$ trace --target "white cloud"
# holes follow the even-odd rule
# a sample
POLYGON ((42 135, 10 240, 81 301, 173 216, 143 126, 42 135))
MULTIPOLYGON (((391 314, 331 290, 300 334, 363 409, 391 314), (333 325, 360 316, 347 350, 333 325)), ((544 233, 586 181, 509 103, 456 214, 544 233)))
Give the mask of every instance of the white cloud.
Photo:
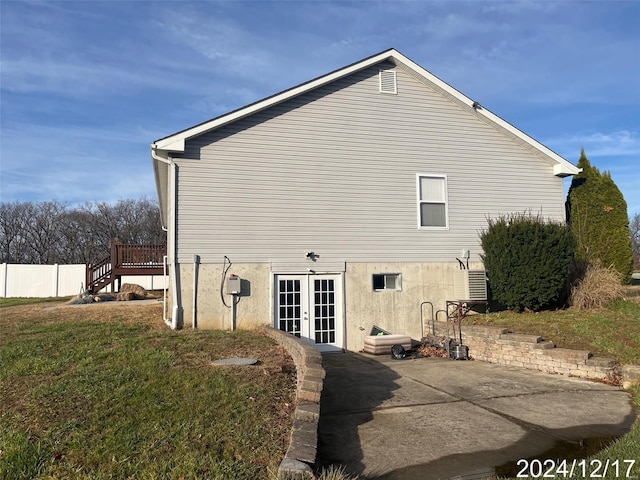
POLYGON ((628 193, 640 189, 633 164, 640 158, 638 109, 640 105, 640 69, 630 56, 640 41, 640 29, 636 29, 638 2, 594 3, 520 1, 340 2, 3 2, 0 67, 2 94, 2 195, 63 195, 93 197, 134 191, 141 185, 153 191, 148 146, 151 141, 242 106, 393 46, 444 80, 537 137, 566 158, 576 162, 582 146, 600 169, 611 171, 628 193), (22 180, 30 184, 29 190, 19 190, 22 180))
POLYGON ((93 127, 45 126, 21 124, 10 129, 2 128, 2 176, 1 181, 2 201, 8 199, 33 200, 37 201, 53 199, 75 203, 96 199, 112 201, 122 198, 138 198, 143 195, 154 195, 154 182, 148 146, 153 137, 152 133, 141 128, 123 126, 122 129, 93 127))
POLYGON ((114 202, 121 199, 148 197, 152 198, 156 196, 154 178, 149 160, 146 169, 127 168, 114 166, 107 167, 110 159, 104 158, 92 166, 81 166, 77 165, 73 168, 54 167, 41 169, 36 173, 23 170, 15 174, 2 177, 2 200, 40 201, 53 200, 77 204, 87 201, 99 201, 114 202))
POLYGON ((563 136, 547 139, 544 143, 564 157, 573 163, 577 163, 582 148, 583 148, 592 165, 602 171, 608 171, 627 202, 629 216, 640 211, 640 131, 619 130, 610 132, 571 133, 563 136))
POLYGON ((545 13, 549 13, 558 9, 560 5, 559 3, 550 1, 535 1, 519 0, 521 1, 511 2, 502 1, 496 2, 482 2, 482 11, 486 13, 527 14, 540 12, 545 13))
POLYGON ((208 64, 216 74, 226 76, 230 73, 234 75, 245 77, 255 77, 256 72, 266 69, 273 69, 275 52, 263 48, 263 41, 249 29, 238 24, 235 18, 223 17, 216 15, 216 11, 185 9, 178 10, 173 8, 163 13, 164 19, 159 22, 164 35, 169 35, 172 42, 200 55, 206 59, 208 64))
POLYGON ((579 155, 580 150, 584 148, 586 153, 589 158, 599 156, 609 157, 630 156, 638 157, 638 163, 640 163, 640 131, 619 130, 611 132, 571 133, 558 137, 546 139, 543 143, 547 145, 565 157, 570 158, 579 155))

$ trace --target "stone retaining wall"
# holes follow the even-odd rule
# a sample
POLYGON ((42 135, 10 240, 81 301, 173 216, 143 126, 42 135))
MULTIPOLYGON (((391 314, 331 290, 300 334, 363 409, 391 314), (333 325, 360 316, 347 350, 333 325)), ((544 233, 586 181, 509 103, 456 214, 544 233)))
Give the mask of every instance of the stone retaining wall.
POLYGON ((289 447, 279 468, 280 475, 286 478, 309 478, 312 474, 312 466, 315 462, 317 450, 317 432, 320 413, 320 401, 325 373, 322 363, 321 353, 314 347, 302 340, 285 332, 269 327, 264 327, 263 331, 268 336, 272 338, 286 350, 292 358, 296 366, 297 372, 297 404, 294 416, 294 423, 291 434, 289 447))
POLYGON ((587 351, 574 350, 563 348, 557 348, 554 343, 535 335, 510 333, 508 329, 500 327, 468 325, 463 327, 463 343, 468 346, 470 356, 476 360, 537 370, 549 373, 564 374, 594 380, 620 380, 625 388, 640 380, 640 366, 632 365, 620 366, 613 358, 600 358, 587 351))

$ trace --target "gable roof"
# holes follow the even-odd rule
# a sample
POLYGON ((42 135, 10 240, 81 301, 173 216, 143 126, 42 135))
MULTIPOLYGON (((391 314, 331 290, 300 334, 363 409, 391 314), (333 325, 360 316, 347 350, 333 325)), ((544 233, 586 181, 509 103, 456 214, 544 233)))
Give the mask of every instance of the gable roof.
POLYGON ((452 101, 475 112, 477 118, 496 129, 553 167, 553 174, 559 177, 565 177, 578 174, 580 169, 553 151, 466 96, 396 50, 391 48, 334 71, 212 119, 157 140, 151 144, 151 152, 158 195, 162 223, 165 228, 170 220, 168 198, 169 192, 170 166, 173 162, 170 158, 171 153, 184 152, 187 140, 198 136, 308 92, 359 71, 383 62, 389 62, 402 69, 452 101))
POLYGON ((392 48, 371 56, 352 64, 238 109, 155 141, 150 147, 157 153, 167 152, 184 152, 187 140, 215 129, 300 95, 378 63, 388 61, 404 69, 419 79, 457 102, 474 109, 480 119, 500 130, 529 150, 546 160, 552 167, 555 175, 562 177, 578 174, 580 169, 550 149, 491 112, 397 51, 392 48))

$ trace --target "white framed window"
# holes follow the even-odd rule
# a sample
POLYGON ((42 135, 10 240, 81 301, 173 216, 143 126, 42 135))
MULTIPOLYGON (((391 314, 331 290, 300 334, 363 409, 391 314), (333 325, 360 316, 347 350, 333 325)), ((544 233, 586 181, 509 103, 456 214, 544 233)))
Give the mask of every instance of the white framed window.
POLYGON ((392 290, 393 291, 401 291, 401 274, 397 273, 385 273, 381 274, 372 274, 372 282, 373 290, 376 291, 392 290))
POLYGON ((448 209, 447 176, 438 174, 417 174, 418 228, 448 229, 448 209))

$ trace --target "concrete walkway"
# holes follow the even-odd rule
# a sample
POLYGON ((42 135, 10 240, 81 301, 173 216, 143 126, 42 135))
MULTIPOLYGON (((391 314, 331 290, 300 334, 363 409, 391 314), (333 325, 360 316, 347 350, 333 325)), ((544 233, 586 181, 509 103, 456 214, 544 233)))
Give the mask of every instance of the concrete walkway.
POLYGON ((104 301, 81 304, 72 304, 66 303, 42 308, 44 310, 55 310, 63 308, 105 308, 113 306, 123 307, 124 306, 143 306, 162 303, 162 298, 151 298, 149 299, 138 300, 118 301, 112 300, 108 301, 104 301))
MULTIPOLYGON (((454 361, 436 358, 423 358, 412 360, 393 360, 387 356, 374 357, 366 354, 345 353, 326 355, 322 359, 326 374, 321 403, 318 445, 318 465, 345 465, 348 473, 383 479, 446 479, 458 476, 485 478, 501 466, 529 457, 550 458, 566 455, 561 448, 579 452, 590 445, 600 446, 603 437, 620 436, 628 431, 636 416, 629 395, 617 388, 598 383, 474 361, 454 361)), ((498 473, 509 471, 499 468, 498 473)))

